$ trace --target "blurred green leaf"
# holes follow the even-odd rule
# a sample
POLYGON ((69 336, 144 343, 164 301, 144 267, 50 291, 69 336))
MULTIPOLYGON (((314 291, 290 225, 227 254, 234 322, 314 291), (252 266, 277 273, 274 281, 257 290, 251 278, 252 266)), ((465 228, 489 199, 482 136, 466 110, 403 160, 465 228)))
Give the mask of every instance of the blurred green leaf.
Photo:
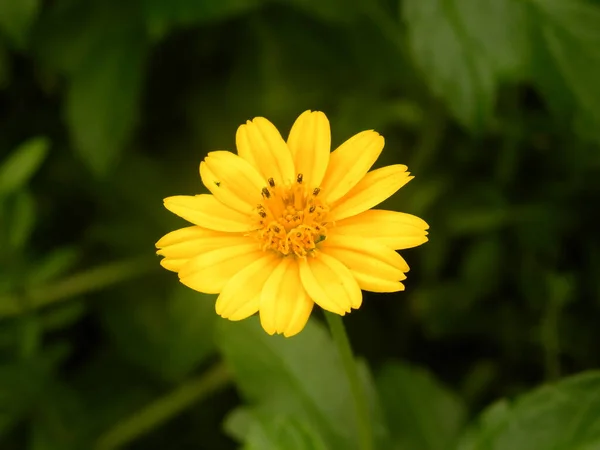
POLYGON ((34 197, 26 190, 20 190, 9 203, 11 207, 8 215, 10 218, 10 224, 8 240, 8 245, 13 249, 22 249, 28 241, 30 236, 33 231, 35 224, 37 211, 34 197))
POLYGON ((496 290, 500 280, 498 276, 502 259, 502 245, 498 236, 491 235, 478 240, 471 244, 466 251, 465 259, 461 267, 461 273, 464 284, 471 287, 469 294, 475 298, 481 297, 496 290))
POLYGON ((137 118, 139 97, 143 80, 143 69, 147 47, 143 31, 134 25, 124 34, 119 41, 100 49, 73 75, 66 99, 66 116, 76 150, 91 170, 98 174, 105 174, 117 161, 120 153, 129 141, 137 118))
POLYGON ((171 26, 185 26, 212 23, 222 20, 231 18, 237 15, 245 13, 265 3, 265 0, 206 0, 202 1, 186 0, 173 0, 169 1, 157 0, 143 0, 143 4, 144 14, 150 30, 160 36, 171 26))
POLYGON ((51 376, 52 367, 63 358, 65 353, 62 346, 48 348, 47 353, 39 356, 24 359, 16 362, 0 364, 0 435, 4 434, 34 406, 51 376))
POLYGON ((356 3, 350 3, 343 0, 279 0, 281 3, 295 7, 304 11, 314 17, 322 20, 335 23, 338 22, 346 23, 357 17, 359 10, 356 3))
POLYGON ((16 48, 25 48, 29 34, 30 29, 36 17, 41 4, 40 0, 0 0, 0 32, 4 32, 13 42, 16 48))
POLYGON ((11 76, 11 62, 9 53, 0 35, 0 91, 4 89, 9 85, 11 76))
POLYGON ((39 137, 28 140, 15 149, 5 160, 0 163, 0 198, 8 194, 18 190, 27 185, 28 181, 35 173, 47 155, 49 147, 49 142, 46 138, 39 137))
MULTIPOLYGON (((496 80, 495 68, 472 40, 468 33, 468 21, 478 18, 471 10, 482 7, 480 3, 473 0, 460 2, 453 0, 444 2, 440 0, 407 0, 402 3, 403 17, 406 22, 411 50, 416 63, 426 78, 433 93, 445 100, 449 108, 462 124, 472 129, 480 129, 490 117, 495 100, 496 80)), ((490 21, 499 20, 496 16, 488 15, 490 21)), ((486 6, 491 5, 491 1, 486 1, 486 6)))
POLYGON ((459 445, 459 450, 592 450, 600 447, 600 372, 587 372, 563 380, 555 384, 536 389, 519 397, 510 405, 500 403, 485 412, 479 425, 468 431, 459 445))
POLYGON ((241 407, 231 412, 226 419, 224 426, 227 432, 238 441, 244 444, 242 448, 246 450, 323 450, 328 449, 316 430, 311 429, 310 424, 288 416, 280 416, 273 419, 267 414, 241 407))
POLYGON ((35 261, 29 271, 27 278, 28 284, 32 286, 38 285, 55 279, 69 271, 78 261, 80 257, 80 250, 74 247, 63 247, 52 251, 35 261))
POLYGON ((532 0, 530 8, 530 21, 533 26, 535 51, 531 64, 534 81, 542 92, 549 103, 561 114, 568 112, 573 113, 573 108, 578 108, 594 119, 596 124, 600 123, 600 110, 597 105, 600 94, 600 54, 598 50, 600 43, 600 8, 582 0, 532 0))
POLYGON ((465 407, 458 397, 448 389, 439 383, 431 374, 420 368, 397 362, 385 364, 377 378, 377 383, 380 396, 394 444, 393 449, 404 450, 439 450, 452 449, 465 422, 466 412, 465 407))
POLYGON ((120 352, 133 362, 168 380, 178 380, 185 376, 214 351, 215 345, 213 337, 214 323, 218 317, 214 311, 214 297, 194 291, 176 284, 174 289, 166 298, 159 295, 141 298, 133 293, 128 300, 123 299, 106 306, 103 310, 104 322, 120 352))
POLYGON ((234 373, 237 385, 247 402, 259 412, 269 414, 270 420, 284 415, 307 424, 321 435, 328 448, 353 449, 357 447, 356 422, 350 388, 334 345, 322 326, 311 320, 298 336, 287 339, 281 336, 268 336, 260 326, 256 317, 240 322, 230 322, 222 319, 218 323, 218 342, 225 358, 234 373))

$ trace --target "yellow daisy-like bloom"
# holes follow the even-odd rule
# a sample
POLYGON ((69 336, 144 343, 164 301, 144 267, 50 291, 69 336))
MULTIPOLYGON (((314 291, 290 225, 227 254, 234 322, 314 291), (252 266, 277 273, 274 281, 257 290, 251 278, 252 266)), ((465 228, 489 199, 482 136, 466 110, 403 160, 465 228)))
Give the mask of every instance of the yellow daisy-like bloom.
POLYGON ((175 196, 164 199, 165 208, 195 225, 170 232, 156 243, 162 266, 177 273, 182 284, 201 292, 218 295, 216 313, 230 320, 241 320, 259 312, 262 327, 270 334, 295 335, 304 328, 315 303, 325 310, 342 315, 360 307, 362 302, 362 290, 377 292, 391 292, 405 290, 402 282, 410 267, 395 250, 414 247, 426 242, 428 225, 419 217, 399 212, 370 209, 389 197, 413 178, 404 165, 392 165, 368 172, 384 148, 384 138, 375 131, 364 131, 352 137, 330 153, 330 128, 328 120, 322 112, 306 111, 295 120, 286 143, 272 123, 260 116, 239 127, 236 135, 237 155, 227 151, 212 151, 200 165, 200 175, 203 183, 211 193, 192 196, 175 196))

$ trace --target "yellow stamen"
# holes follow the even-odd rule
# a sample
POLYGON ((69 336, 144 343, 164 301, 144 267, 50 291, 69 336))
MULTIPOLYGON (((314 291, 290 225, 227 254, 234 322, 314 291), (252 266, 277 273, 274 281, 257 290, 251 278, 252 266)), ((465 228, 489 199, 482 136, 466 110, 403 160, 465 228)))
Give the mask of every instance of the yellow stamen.
POLYGON ((303 174, 297 174, 296 182, 291 185, 276 186, 272 178, 267 179, 269 186, 262 189, 263 201, 256 207, 257 219, 257 230, 252 233, 261 243, 263 250, 272 250, 283 256, 294 255, 298 257, 304 257, 313 253, 318 243, 326 239, 327 231, 329 207, 318 196, 320 189, 316 188, 310 191, 308 187, 302 184, 303 174))

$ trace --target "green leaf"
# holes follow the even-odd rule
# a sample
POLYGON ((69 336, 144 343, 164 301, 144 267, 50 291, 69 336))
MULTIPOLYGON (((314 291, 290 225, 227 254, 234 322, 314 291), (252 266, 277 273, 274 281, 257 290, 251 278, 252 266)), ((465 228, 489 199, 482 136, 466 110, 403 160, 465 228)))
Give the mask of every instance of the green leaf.
POLYGON ((532 0, 529 10, 533 29, 534 42, 536 46, 531 66, 534 81, 549 103, 560 114, 572 114, 579 109, 594 120, 596 124, 600 123, 600 110, 597 103, 600 98, 600 55, 598 51, 600 44, 600 8, 582 0, 532 0))
POLYGON ((15 47, 22 49, 26 45, 30 29, 36 17, 41 4, 40 0, 2 0, 0 3, 0 32, 4 32, 12 41, 15 47))
POLYGON ((168 380, 177 380, 183 378, 214 351, 215 346, 213 337, 214 323, 217 317, 214 311, 214 297, 177 285, 170 295, 141 298, 133 292, 128 301, 122 299, 103 308, 103 320, 119 351, 131 361, 168 380))
POLYGON ((600 372, 588 372, 567 378, 555 384, 536 389, 517 398, 513 404, 502 403, 495 405, 484 413, 478 424, 466 433, 459 446, 459 450, 590 450, 600 448, 600 372))
POLYGON ((356 421, 350 388, 335 347, 323 327, 312 320, 299 335, 287 339, 281 336, 269 336, 260 326, 256 317, 240 322, 219 321, 217 329, 219 342, 224 356, 235 376, 237 385, 246 401, 262 414, 268 414, 272 421, 277 417, 286 416, 305 423, 321 435, 328 448, 357 449, 356 421))
POLYGON ((242 407, 234 410, 227 418, 224 427, 229 434, 244 444, 243 449, 248 450, 325 450, 328 449, 317 431, 313 429, 309 423, 285 415, 272 418, 265 414, 242 407))
POLYGON ((459 122, 473 130, 480 130, 489 119, 493 111, 498 80, 504 77, 519 78, 524 69, 528 46, 523 21, 525 16, 519 3, 512 0, 407 0, 403 2, 403 15, 406 22, 410 44, 415 62, 426 78, 433 93, 444 100, 459 122))
POLYGON ((35 286, 53 280, 62 275, 74 267, 80 258, 81 254, 80 250, 74 247, 62 247, 54 250, 35 261, 29 271, 27 278, 28 285, 35 286))
POLYGON ((27 242, 34 228, 36 219, 36 205, 34 197, 27 190, 22 190, 15 195, 11 202, 8 203, 12 206, 9 215, 11 224, 9 230, 8 243, 11 248, 16 249, 22 249, 27 242))
POLYGON ((145 72, 145 63, 148 50, 148 37, 139 6, 136 2, 119 2, 115 0, 92 0, 84 2, 70 0, 56 4, 43 16, 35 37, 35 48, 41 60, 51 68, 65 74, 68 80, 66 96, 63 102, 63 110, 75 151, 96 175, 103 175, 115 165, 121 152, 128 143, 137 120, 139 99, 145 72))
POLYGON ((143 0, 143 4, 144 14, 149 27, 153 32, 160 36, 171 26, 185 26, 218 22, 247 12, 265 3, 265 0, 207 0, 203 1, 189 0, 172 0, 167 2, 162 0, 143 0))
POLYGON ((465 421, 465 407, 456 395, 437 381, 431 374, 420 368, 396 362, 386 364, 377 378, 377 383, 382 404, 387 417, 388 425, 394 444, 394 449, 411 450, 443 450, 452 448, 457 439, 465 421))
POLYGON ((121 152, 128 142, 137 119, 139 98, 143 78, 145 57, 147 48, 144 32, 134 25, 112 43, 108 43, 94 54, 89 56, 86 64, 73 74, 67 95, 65 109, 66 117, 76 151, 92 171, 99 175, 104 174, 115 165, 121 152))
POLYGON ((26 186, 29 180, 36 172, 48 153, 49 146, 49 142, 46 138, 39 137, 28 140, 15 149, 11 155, 0 164, 0 198, 26 186))
POLYGON ((1 37, 0 38, 0 91, 4 89, 9 85, 11 76, 11 62, 10 55, 1 37))

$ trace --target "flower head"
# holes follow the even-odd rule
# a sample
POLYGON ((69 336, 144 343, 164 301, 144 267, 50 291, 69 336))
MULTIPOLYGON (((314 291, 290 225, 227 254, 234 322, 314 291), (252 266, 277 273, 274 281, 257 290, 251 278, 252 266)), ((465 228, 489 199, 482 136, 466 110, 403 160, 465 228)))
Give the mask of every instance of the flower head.
POLYGON ((427 241, 427 224, 417 216, 391 211, 370 209, 389 197, 413 178, 404 165, 392 165, 368 172, 384 148, 384 138, 374 131, 364 131, 352 137, 330 154, 330 129, 328 120, 322 112, 306 111, 295 120, 286 143, 275 127, 266 118, 258 117, 239 127, 236 135, 237 155, 227 151, 211 152, 200 165, 200 175, 203 183, 211 193, 192 196, 175 196, 164 199, 166 208, 195 225, 170 232, 156 243, 162 266, 177 273, 182 284, 201 292, 219 294, 215 312, 229 320, 240 320, 259 312, 261 324, 267 333, 291 336, 303 330, 315 303, 324 309, 342 315, 360 307, 362 300, 362 290, 381 292, 401 291, 409 266, 395 250, 417 246, 427 241))

